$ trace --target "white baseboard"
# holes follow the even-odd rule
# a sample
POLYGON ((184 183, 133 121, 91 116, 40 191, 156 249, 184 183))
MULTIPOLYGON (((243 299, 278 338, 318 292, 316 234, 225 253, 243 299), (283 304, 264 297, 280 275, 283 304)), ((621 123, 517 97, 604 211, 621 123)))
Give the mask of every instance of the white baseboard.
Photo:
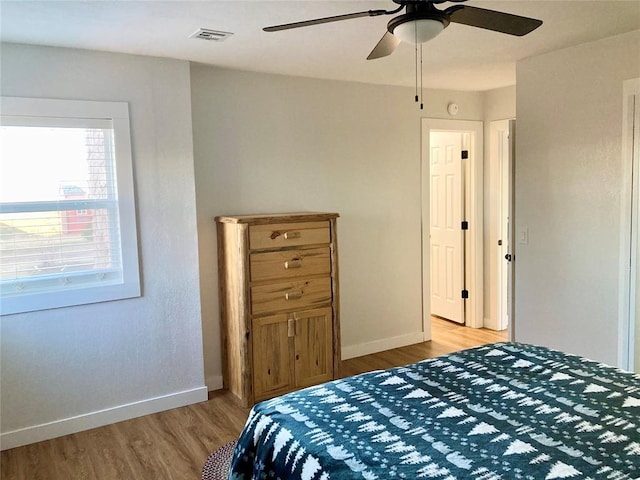
POLYGON ((507 329, 508 328, 501 329, 499 328, 498 323, 499 323, 497 319, 492 319, 484 318, 484 324, 483 328, 484 328, 495 331, 503 331, 507 329))
POLYGON ((207 390, 210 391, 219 390, 223 388, 223 377, 220 375, 210 375, 205 378, 206 382, 207 390))
POLYGON ((496 330, 496 325, 497 321, 493 319, 487 318, 485 317, 483 320, 483 327, 488 329, 495 330, 496 330))
POLYGON ((424 340, 424 333, 421 331, 413 333, 374 341, 360 344, 342 347, 342 359, 347 359, 361 356, 410 345, 423 342, 424 340))
POLYGON ((106 425, 129 419, 201 402, 208 400, 207 387, 203 386, 192 389, 114 407, 47 423, 2 433, 0 437, 0 451, 21 446, 106 425))

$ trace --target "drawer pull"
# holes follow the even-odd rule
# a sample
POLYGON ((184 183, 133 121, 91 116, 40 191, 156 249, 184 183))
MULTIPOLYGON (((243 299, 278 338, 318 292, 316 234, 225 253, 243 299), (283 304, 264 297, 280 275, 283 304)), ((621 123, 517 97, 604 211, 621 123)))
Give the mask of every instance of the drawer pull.
POLYGON ((297 239, 301 238, 301 232, 299 231, 291 231, 289 232, 285 232, 284 234, 284 238, 287 239, 297 239))
POLYGON ((302 263, 301 259, 297 258, 287 261, 285 261, 284 265, 285 269, 293 269, 300 268, 302 267, 302 263))
POLYGON ((285 294, 285 299, 288 300, 294 300, 302 298, 303 294, 303 292, 299 291, 297 292, 289 292, 285 294))

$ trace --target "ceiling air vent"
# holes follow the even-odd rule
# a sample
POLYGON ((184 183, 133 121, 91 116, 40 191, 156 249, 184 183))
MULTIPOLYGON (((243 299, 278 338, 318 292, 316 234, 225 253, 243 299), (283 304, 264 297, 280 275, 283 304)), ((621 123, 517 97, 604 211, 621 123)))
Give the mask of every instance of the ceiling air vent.
POLYGON ((196 38, 211 41, 223 41, 232 35, 234 33, 220 31, 204 28, 200 28, 190 35, 189 38, 196 38))

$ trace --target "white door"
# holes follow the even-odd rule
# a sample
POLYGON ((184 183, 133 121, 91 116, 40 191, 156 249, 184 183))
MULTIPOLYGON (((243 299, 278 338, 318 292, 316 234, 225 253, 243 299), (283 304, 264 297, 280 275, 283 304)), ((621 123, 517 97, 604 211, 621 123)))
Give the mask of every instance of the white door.
POLYGON ((463 212, 462 137, 460 132, 432 132, 430 134, 430 149, 429 154, 430 168, 429 172, 430 184, 430 265, 431 313, 459 323, 464 323, 464 303, 462 297, 462 291, 464 287, 464 242, 462 226, 463 212))
MULTIPOLYGON (((508 315, 508 337, 509 341, 515 341, 516 323, 515 314, 514 295, 515 273, 515 193, 514 188, 515 184, 516 120, 509 120, 509 146, 508 165, 507 192, 508 203, 507 207, 508 215, 507 231, 506 233, 508 245, 508 269, 506 294, 507 298, 506 304, 508 315)), ((524 243, 528 242, 528 238, 520 238, 524 243)))
POLYGON ((510 233, 511 223, 510 217, 511 213, 510 205, 511 201, 510 191, 511 183, 510 179, 511 173, 511 157, 509 121, 501 122, 497 131, 498 139, 498 154, 500 173, 499 238, 498 270, 499 284, 499 296, 498 321, 497 330, 505 330, 509 324, 509 289, 509 276, 511 252, 511 237, 510 233))

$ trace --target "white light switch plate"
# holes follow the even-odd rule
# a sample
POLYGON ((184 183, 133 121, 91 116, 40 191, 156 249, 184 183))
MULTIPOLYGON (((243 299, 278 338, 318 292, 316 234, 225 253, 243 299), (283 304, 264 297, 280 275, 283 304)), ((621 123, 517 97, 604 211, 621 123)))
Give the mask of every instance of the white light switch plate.
POLYGON ((518 234, 518 242, 521 244, 528 244, 528 228, 520 228, 518 234))

